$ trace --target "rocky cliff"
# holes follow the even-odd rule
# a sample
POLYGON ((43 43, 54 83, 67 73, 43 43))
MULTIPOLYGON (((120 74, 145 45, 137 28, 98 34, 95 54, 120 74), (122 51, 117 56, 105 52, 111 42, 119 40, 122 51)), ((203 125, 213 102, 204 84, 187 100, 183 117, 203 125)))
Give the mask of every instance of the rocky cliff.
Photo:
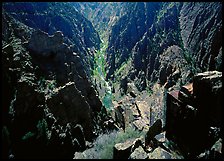
POLYGON ((172 3, 132 3, 133 7, 129 7, 130 11, 119 19, 115 25, 113 26, 109 41, 107 63, 108 61, 108 71, 107 78, 116 78, 116 71, 120 71, 125 63, 129 65, 124 73, 123 71, 124 79, 131 79, 128 81, 133 81, 140 91, 151 85, 147 82, 154 82, 158 81, 162 84, 167 84, 167 88, 173 85, 173 81, 180 85, 190 80, 195 72, 210 70, 221 70, 222 62, 221 60, 222 56, 221 51, 222 47, 221 43, 222 37, 222 27, 221 10, 222 6, 219 2, 213 3, 172 3), (179 57, 180 55, 181 59, 175 63, 169 61, 174 60, 170 57, 179 57), (214 8, 209 12, 207 12, 208 8, 214 8), (170 53, 167 58, 161 58, 170 53), (190 12, 190 10, 194 10, 194 12, 190 12))
POLYGON ((98 34, 94 28, 93 29, 92 23, 88 20, 74 8, 70 5, 66 3, 46 3, 48 2, 34 3, 31 2, 27 3, 20 2, 16 3, 3 3, 3 9, 17 20, 32 28, 41 30, 51 35, 58 31, 62 31, 65 37, 65 42, 69 45, 73 45, 73 51, 78 53, 85 65, 84 66, 87 71, 88 77, 90 74, 91 70, 89 70, 93 68, 93 53, 94 49, 99 49, 100 40, 98 34))
POLYGON ((205 3, 199 2, 154 2, 150 3, 144 2, 111 3, 97 2, 57 3, 43 2, 39 3, 29 2, 8 3, 3 3, 2 22, 2 82, 2 97, 4 101, 2 105, 2 150, 3 158, 29 158, 82 158, 107 159, 111 158, 128 159, 149 159, 200 158, 221 159, 223 152, 222 97, 222 35, 222 4, 218 2, 205 3))
POLYGON ((71 5, 73 6, 89 20, 91 21, 94 27, 98 32, 100 34, 101 38, 107 41, 108 39, 108 37, 111 31, 111 28, 114 24, 121 16, 125 14, 126 11, 124 7, 126 3, 122 2, 113 3, 97 2, 78 2, 72 3, 71 1, 71 5))
POLYGON ((152 25, 156 10, 160 7, 160 3, 128 3, 126 4, 125 4, 128 10, 127 10, 125 15, 120 18, 114 25, 112 28, 111 34, 109 38, 108 49, 108 54, 107 59, 109 71, 108 72, 108 76, 109 76, 113 75, 114 71, 125 61, 130 57, 130 52, 133 47, 134 47, 135 43, 139 41, 148 28, 152 25))
POLYGON ((4 11, 2 17, 2 34, 3 38, 2 40, 3 84, 2 94, 4 101, 3 106, 3 127, 2 131, 3 137, 3 158, 72 158, 75 151, 82 151, 89 145, 87 141, 91 141, 103 129, 102 125, 106 118, 106 114, 96 92, 88 78, 84 68, 84 64, 78 53, 75 53, 73 47, 65 43, 63 32, 59 31, 51 35, 40 30, 36 30, 20 22, 4 11))

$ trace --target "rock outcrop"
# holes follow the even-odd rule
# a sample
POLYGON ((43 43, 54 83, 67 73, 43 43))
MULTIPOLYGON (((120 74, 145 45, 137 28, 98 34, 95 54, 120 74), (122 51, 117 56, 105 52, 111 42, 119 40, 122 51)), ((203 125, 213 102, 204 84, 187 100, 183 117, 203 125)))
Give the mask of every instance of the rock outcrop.
POLYGON ((130 159, 147 159, 148 157, 147 153, 146 153, 142 147, 143 146, 140 146, 133 151, 135 152, 132 152, 129 158, 130 159))
POLYGON ((141 91, 150 86, 150 82, 159 82, 167 88, 174 86, 180 87, 190 81, 195 73, 210 70, 216 70, 221 71, 222 63, 221 59, 222 39, 222 27, 221 10, 222 6, 219 2, 209 3, 174 3, 136 3, 130 4, 129 11, 118 20, 113 27, 109 41, 107 62, 108 60, 108 69, 107 78, 111 78, 112 81, 117 82, 121 80, 116 77, 126 63, 128 67, 121 77, 126 78, 128 84, 134 82, 137 88, 141 91), (134 18, 136 14, 139 18, 134 18), (189 12, 190 9, 194 12, 189 12), (141 16, 142 13, 146 16, 141 16), (209 7, 210 12, 207 11, 209 7), (144 6, 144 9, 140 8, 144 6), (149 8, 150 12, 147 12, 149 8), (145 17, 146 19, 140 17, 145 17))
POLYGON ((114 157, 113 155, 114 160, 115 159, 128 159, 131 153, 131 151, 133 144, 133 140, 127 140, 126 142, 122 143, 115 144, 113 152, 114 157))
POLYGON ((120 67, 122 63, 126 61, 130 56, 129 53, 134 46, 140 39, 147 30, 152 24, 153 23, 152 19, 155 17, 155 13, 158 8, 159 8, 160 4, 158 3, 127 3, 126 5, 127 11, 126 9, 126 14, 119 19, 113 26, 112 31, 109 38, 108 53, 107 61, 108 63, 108 73, 107 78, 111 77, 114 73, 115 70, 120 67))
POLYGON ((3 121, 3 139, 6 139, 2 148, 4 153, 2 158, 29 158, 73 158, 75 151, 82 151, 87 148, 86 140, 92 140, 99 133, 105 119, 106 115, 103 110, 102 104, 90 82, 85 71, 83 63, 80 58, 68 45, 64 43, 64 37, 62 32, 56 32, 52 37, 42 31, 33 29, 18 21, 5 12, 3 12, 3 19, 4 30, 2 42, 3 46, 2 50, 3 54, 2 63, 3 61, 3 93, 4 99, 3 110, 4 114, 3 121))
POLYGON ((161 133, 162 131, 162 122, 161 120, 157 120, 149 129, 146 134, 145 141, 145 146, 148 146, 153 138, 157 135, 161 133))
POLYGON ((81 124, 83 128, 84 132, 85 135, 88 140, 92 137, 93 129, 91 114, 92 113, 91 108, 87 102, 84 96, 81 95, 81 93, 76 87, 74 83, 71 82, 66 84, 64 86, 54 90, 57 90, 57 94, 46 100, 48 107, 55 117, 57 117, 59 122, 64 125, 65 125, 70 122, 74 124, 81 124))
POLYGON ((81 58, 88 76, 90 75, 90 72, 93 67, 93 53, 88 49, 99 49, 100 39, 98 34, 94 28, 89 20, 88 20, 81 14, 71 5, 66 3, 56 3, 58 2, 50 3, 44 2, 38 3, 26 2, 12 3, 3 3, 3 9, 17 20, 23 23, 28 26, 37 30, 39 29, 51 35, 57 31, 61 31, 65 36, 65 42, 69 45, 73 45, 73 49, 81 58))
POLYGON ((180 23, 181 35, 183 42, 184 47, 188 50, 196 64, 198 69, 199 67, 202 71, 213 70, 217 70, 221 71, 222 67, 222 62, 220 58, 221 54, 220 50, 222 49, 222 16, 221 12, 222 8, 222 4, 220 2, 206 3, 197 3, 183 3, 180 13, 179 21, 180 23))
POLYGON ((222 103, 221 98, 222 92, 222 73, 215 71, 207 71, 209 72, 200 73, 194 76, 193 85, 184 86, 180 91, 172 91, 168 93, 167 100, 166 127, 166 137, 171 140, 177 143, 184 153, 185 157, 194 157, 198 155, 213 145, 218 139, 222 137, 221 134, 222 129, 221 120, 222 103))
POLYGON ((216 126, 221 127, 222 117, 222 108, 223 104, 222 97, 222 73, 217 71, 207 71, 209 72, 200 73, 195 76, 193 80, 193 92, 195 99, 195 107, 196 105, 199 113, 200 113, 201 117, 204 117, 207 122, 206 125, 209 126, 216 126))
POLYGON ((80 57, 75 53, 73 53, 71 49, 67 44, 63 43, 63 34, 60 32, 56 32, 53 36, 49 36, 48 34, 38 30, 33 33, 28 43, 28 48, 30 51, 33 58, 34 63, 39 67, 39 71, 40 75, 49 78, 47 79, 52 79, 56 78, 56 82, 58 86, 63 85, 71 81, 76 83, 75 85, 81 93, 87 100, 92 109, 99 112, 101 108, 102 104, 97 95, 88 78, 83 65, 80 57))

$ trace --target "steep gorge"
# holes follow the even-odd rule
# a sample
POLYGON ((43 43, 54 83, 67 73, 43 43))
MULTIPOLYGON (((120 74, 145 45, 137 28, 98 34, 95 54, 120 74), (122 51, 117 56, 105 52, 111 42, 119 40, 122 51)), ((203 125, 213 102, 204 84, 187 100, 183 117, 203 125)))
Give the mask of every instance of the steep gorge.
MULTIPOLYGON (((184 76, 183 81, 190 77, 196 72, 200 72, 208 70, 217 70, 221 71, 221 40, 222 30, 221 7, 220 3, 186 3, 172 2, 170 3, 146 3, 144 8, 144 3, 136 3, 134 8, 130 8, 132 15, 129 19, 124 16, 113 26, 111 36, 108 47, 108 73, 107 78, 112 78, 116 77, 114 71, 120 68, 122 63, 127 62, 128 57, 132 63, 134 68, 130 68, 127 77, 133 81, 136 77, 135 84, 139 90, 142 90, 149 86, 148 82, 155 82, 158 80, 162 85, 173 80, 172 74, 178 71, 181 78, 181 70, 194 70, 189 73, 189 76, 184 76), (172 46, 175 46, 181 50, 174 50, 174 55, 181 55, 185 58, 182 60, 188 62, 183 66, 181 62, 173 67, 169 65, 161 66, 163 63, 160 58, 167 49, 172 46), (139 33, 135 39, 131 38, 132 33, 139 33), (206 12, 210 7, 215 9, 210 12, 206 12), (138 11, 144 12, 144 16, 140 16, 138 11), (144 17, 148 20, 139 20, 140 17, 144 17), (150 13, 147 13, 147 4, 150 11, 150 13), (137 31, 131 31, 136 27, 137 31), (138 10, 138 6, 143 8, 138 10), (194 12, 189 12, 189 10, 194 10, 194 12), (124 24, 122 19, 126 19, 124 24), (206 43, 206 48, 202 46, 206 43), (120 30, 115 29, 120 27, 120 30)), ((186 72, 182 72, 182 73, 187 74, 186 72)))
POLYGON ((56 3, 45 2, 37 3, 25 2, 11 3, 3 3, 2 23, 3 83, 2 95, 4 99, 3 108, 3 158, 10 158, 96 158, 127 158, 135 159, 176 158, 219 158, 222 146, 222 131, 220 111, 221 104, 222 74, 218 72, 197 73, 213 70, 222 71, 222 4, 218 2, 207 3, 193 2, 188 3, 176 2, 122 2, 118 3, 112 2, 80 2, 56 3), (213 111, 202 101, 202 97, 209 98, 209 95, 199 93, 200 84, 205 85, 205 92, 212 96, 211 101, 216 105, 213 111), (184 84, 191 83, 198 84, 193 93, 186 90, 184 84), (195 129, 199 130, 198 134, 192 133, 190 137, 183 134, 195 129), (198 122, 193 126, 189 125, 196 120, 198 122), (179 93, 173 92, 180 88, 179 93), (207 139, 207 145, 202 143, 207 139), (206 119, 206 125, 202 124, 206 119), (213 113, 209 117, 208 113, 213 113))

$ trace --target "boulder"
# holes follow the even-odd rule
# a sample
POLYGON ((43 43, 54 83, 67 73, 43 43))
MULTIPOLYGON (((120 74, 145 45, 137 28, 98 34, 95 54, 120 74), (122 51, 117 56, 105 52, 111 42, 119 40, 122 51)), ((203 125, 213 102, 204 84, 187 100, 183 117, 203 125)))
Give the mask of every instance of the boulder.
POLYGON ((149 122, 148 124, 149 121, 141 118, 141 117, 133 121, 133 125, 140 131, 144 130, 148 130, 149 126, 149 122))
POLYGON ((220 128, 222 120, 221 117, 222 105, 221 101, 222 81, 222 73, 215 71, 207 71, 209 72, 200 73, 194 76, 193 83, 182 87, 180 91, 172 91, 168 93, 167 98, 166 123, 166 137, 171 140, 177 143, 179 147, 184 152, 186 156, 191 158, 197 156, 205 150, 212 146, 219 132, 214 131, 209 127, 216 127, 220 128), (188 132, 193 131, 195 132, 188 132))
MULTIPOLYGON (((197 116, 197 110, 196 108, 189 105, 184 104, 183 102, 178 99, 178 92, 180 91, 172 91, 167 94, 167 100, 166 121, 166 127, 165 125, 166 131, 166 138, 173 141, 178 144, 183 151, 187 153, 196 152, 198 148, 196 147, 200 147, 199 143, 199 140, 203 140, 201 137, 204 131, 198 130, 202 128, 201 127, 198 121, 197 116), (194 133, 192 132, 188 132, 190 131, 194 131, 194 133)), ((200 144, 204 141, 200 141, 201 142, 200 144)))
POLYGON ((165 137, 165 132, 163 132, 155 136, 155 140, 156 139, 160 142, 165 142, 166 138, 165 137))
POLYGON ((124 108, 123 110, 122 106, 118 105, 120 106, 118 106, 114 108, 115 114, 115 120, 119 127, 122 127, 120 128, 125 129, 125 125, 124 112, 124 108))
POLYGON ((220 128, 222 121, 222 106, 223 108, 222 99, 222 72, 214 71, 208 71, 206 72, 197 74, 194 78, 193 81, 193 91, 196 103, 197 109, 198 107, 198 112, 202 120, 207 122, 206 125, 215 126, 219 126, 220 128))
POLYGON ((86 149, 86 143, 84 134, 83 129, 81 125, 77 124, 76 126, 71 128, 71 134, 77 141, 80 146, 80 149, 78 149, 82 151, 86 149))
POLYGON ((128 159, 131 153, 131 151, 133 144, 133 140, 127 140, 126 142, 122 143, 118 143, 114 145, 113 152, 113 159, 128 159))
POLYGON ((156 148, 153 152, 148 154, 148 158, 151 159, 172 159, 172 155, 171 154, 160 147, 156 148))
POLYGON ((152 150, 154 151, 148 154, 148 159, 184 159, 183 156, 178 153, 177 153, 173 151, 171 151, 169 152, 160 147, 158 147, 154 150, 152 150))
POLYGON ((158 120, 151 126, 146 134, 145 139, 145 146, 147 147, 150 143, 151 140, 157 135, 162 132, 162 122, 160 118, 159 120, 158 120))
POLYGON ((140 146, 133 151, 135 152, 132 152, 129 158, 130 159, 147 159, 148 155, 147 154, 142 147, 143 146, 140 146))
POLYGON ((189 83, 191 84, 188 84, 184 86, 182 86, 178 94, 178 99, 184 103, 187 104, 194 106, 193 90, 193 83, 189 83))

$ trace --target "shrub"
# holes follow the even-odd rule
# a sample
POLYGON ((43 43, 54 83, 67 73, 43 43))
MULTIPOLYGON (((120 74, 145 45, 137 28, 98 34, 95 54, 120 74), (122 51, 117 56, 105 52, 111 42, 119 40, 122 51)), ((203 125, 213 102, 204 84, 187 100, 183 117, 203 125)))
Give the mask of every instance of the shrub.
POLYGON ((43 120, 39 120, 37 126, 36 125, 38 133, 37 136, 37 138, 42 137, 47 138, 48 135, 47 134, 48 128, 47 123, 45 119, 41 119, 43 120))
POLYGON ((100 135, 95 141, 94 146, 94 147, 85 151, 85 154, 83 159, 113 159, 113 148, 115 144, 124 142, 129 139, 137 138, 145 134, 145 132, 141 132, 136 130, 132 127, 127 127, 125 131, 121 130, 122 131, 113 131, 109 133, 100 135))
POLYGON ((26 140, 34 136, 35 134, 34 133, 29 131, 29 132, 25 134, 22 138, 22 140, 26 140))

